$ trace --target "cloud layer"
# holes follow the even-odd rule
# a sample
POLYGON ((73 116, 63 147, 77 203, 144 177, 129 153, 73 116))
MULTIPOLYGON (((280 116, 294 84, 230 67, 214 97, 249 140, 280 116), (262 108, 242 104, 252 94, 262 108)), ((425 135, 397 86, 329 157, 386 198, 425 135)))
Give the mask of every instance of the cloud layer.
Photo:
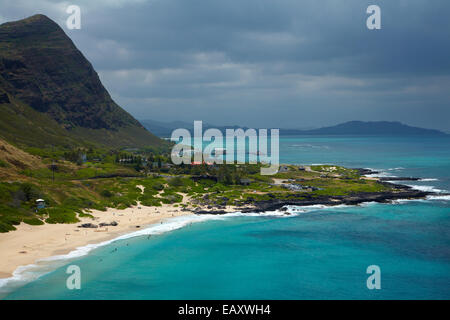
POLYGON ((201 120, 217 124, 237 124, 261 127, 313 127, 351 120, 397 120, 420 126, 450 130, 450 23, 447 16, 450 9, 448 0, 425 1, 421 0, 374 1, 354 0, 343 1, 331 0, 230 0, 226 1, 208 0, 97 0, 57 1, 43 0, 6 2, 0 1, 2 9, 0 21, 16 20, 36 13, 46 14, 61 25, 98 71, 102 80, 117 102, 139 119, 174 120, 201 120), (382 30, 369 31, 366 27, 366 8, 371 4, 380 5, 382 12, 382 30), (82 15, 82 30, 67 30, 65 10, 69 4, 79 4, 82 15))

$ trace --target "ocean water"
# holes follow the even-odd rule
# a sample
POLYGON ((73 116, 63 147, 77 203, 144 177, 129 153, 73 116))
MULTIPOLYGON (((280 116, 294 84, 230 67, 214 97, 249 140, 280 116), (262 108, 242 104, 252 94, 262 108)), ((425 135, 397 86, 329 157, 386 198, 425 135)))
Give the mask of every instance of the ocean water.
MULTIPOLYGON (((16 280, 0 283, 0 297, 7 299, 450 299, 450 200, 448 196, 436 196, 426 200, 398 201, 392 204, 369 203, 358 206, 325 207, 317 206, 299 208, 298 214, 287 217, 274 212, 258 215, 231 214, 224 216, 210 216, 178 218, 97 247, 83 248, 67 256, 16 272, 16 280), (81 271, 81 290, 67 290, 67 265, 78 265, 81 271), (368 276, 366 269, 371 265, 378 265, 381 271, 381 290, 368 290, 366 283, 368 276)), ((328 137, 301 136, 280 138, 280 156, 282 162, 305 164, 325 163, 377 169, 384 175, 423 177, 423 181, 406 182, 417 188, 444 192, 450 189, 450 139, 423 137, 328 137)))

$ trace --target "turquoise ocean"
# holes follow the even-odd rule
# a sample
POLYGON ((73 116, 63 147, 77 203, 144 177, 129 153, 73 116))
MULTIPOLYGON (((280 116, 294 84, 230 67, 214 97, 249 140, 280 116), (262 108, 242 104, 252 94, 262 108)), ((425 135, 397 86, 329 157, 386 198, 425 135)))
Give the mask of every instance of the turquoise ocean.
MULTIPOLYGON (((286 217, 274 212, 262 214, 237 214, 177 218, 103 244, 81 248, 68 255, 17 270, 13 279, 0 280, 0 298, 7 299, 450 299, 450 198, 442 195, 423 200, 397 201, 392 204, 369 203, 358 206, 325 207, 321 206, 304 207, 295 215, 286 217), (81 290, 66 289, 67 265, 78 265, 81 271, 81 290), (381 271, 381 290, 369 290, 366 285, 367 275, 366 270, 369 265, 378 265, 381 271)), ((297 136, 280 138, 280 162, 296 164, 333 164, 379 170, 381 175, 422 177, 422 181, 404 182, 419 189, 445 192, 450 190, 450 137, 365 137, 343 136, 297 136)))

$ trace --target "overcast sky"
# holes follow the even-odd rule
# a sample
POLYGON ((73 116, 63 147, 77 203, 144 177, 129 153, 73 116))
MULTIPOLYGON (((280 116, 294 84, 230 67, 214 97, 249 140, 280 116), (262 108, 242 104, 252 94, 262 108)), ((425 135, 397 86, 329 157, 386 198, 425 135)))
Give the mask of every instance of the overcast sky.
POLYGON ((310 128, 352 120, 397 120, 413 125, 450 131, 450 1, 444 0, 152 0, 82 0, 64 1, 42 0, 0 0, 0 22, 16 20, 38 13, 45 14, 60 25, 94 66, 115 101, 137 118, 166 121, 181 120, 187 121, 202 120, 214 124, 234 124, 257 127, 271 127, 310 128), (382 30, 368 30, 366 26, 366 8, 372 4, 380 5, 382 14, 382 30), (69 15, 65 11, 70 4, 80 5, 82 30, 68 30, 64 23, 69 15))

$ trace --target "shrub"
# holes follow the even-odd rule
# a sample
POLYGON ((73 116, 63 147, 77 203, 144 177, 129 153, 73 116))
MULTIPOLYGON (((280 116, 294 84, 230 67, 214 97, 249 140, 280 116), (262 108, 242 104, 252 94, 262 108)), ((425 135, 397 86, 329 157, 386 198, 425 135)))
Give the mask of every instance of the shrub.
POLYGON ((79 221, 74 210, 67 209, 63 208, 51 208, 46 210, 50 217, 46 219, 46 222, 51 224, 64 223, 75 223, 79 222, 79 221))
POLYGON ((8 168, 9 166, 10 165, 6 162, 2 160, 0 160, 0 167, 4 168, 8 168))
POLYGON ((2 220, 6 223, 13 225, 18 225, 22 222, 20 218, 16 217, 4 217, 2 220))
POLYGON ((93 201, 85 198, 83 198, 69 197, 64 200, 62 204, 67 209, 78 209, 91 207, 93 205, 93 201))
POLYGON ((32 217, 34 218, 25 218, 24 217, 23 222, 30 225, 43 225, 44 223, 43 221, 37 218, 36 218, 32 217))
POLYGON ((21 189, 23 192, 27 201, 29 201, 37 198, 40 197, 41 192, 40 191, 36 186, 30 183, 24 183, 21 185, 21 189))
POLYGON ((163 190, 164 188, 163 184, 158 182, 153 185, 152 186, 153 189, 159 191, 163 190))
POLYGON ((141 204, 145 206, 161 206, 161 199, 159 199, 152 197, 146 197, 141 200, 141 204))
POLYGON ((168 182, 168 184, 173 187, 180 187, 184 185, 184 182, 182 178, 178 176, 177 176, 173 178, 171 178, 168 182))
POLYGON ((178 203, 182 201, 184 197, 178 194, 174 193, 175 194, 169 194, 167 195, 163 198, 161 200, 163 203, 168 204, 178 203))
POLYGON ((111 191, 107 190, 102 190, 104 191, 101 191, 100 195, 103 197, 109 198, 113 196, 113 193, 111 191))
POLYGON ((4 233, 15 230, 17 229, 13 226, 7 223, 5 223, 1 221, 0 222, 0 233, 4 233))
POLYGON ((82 212, 77 215, 80 217, 88 217, 93 219, 94 217, 93 215, 86 213, 82 212))

